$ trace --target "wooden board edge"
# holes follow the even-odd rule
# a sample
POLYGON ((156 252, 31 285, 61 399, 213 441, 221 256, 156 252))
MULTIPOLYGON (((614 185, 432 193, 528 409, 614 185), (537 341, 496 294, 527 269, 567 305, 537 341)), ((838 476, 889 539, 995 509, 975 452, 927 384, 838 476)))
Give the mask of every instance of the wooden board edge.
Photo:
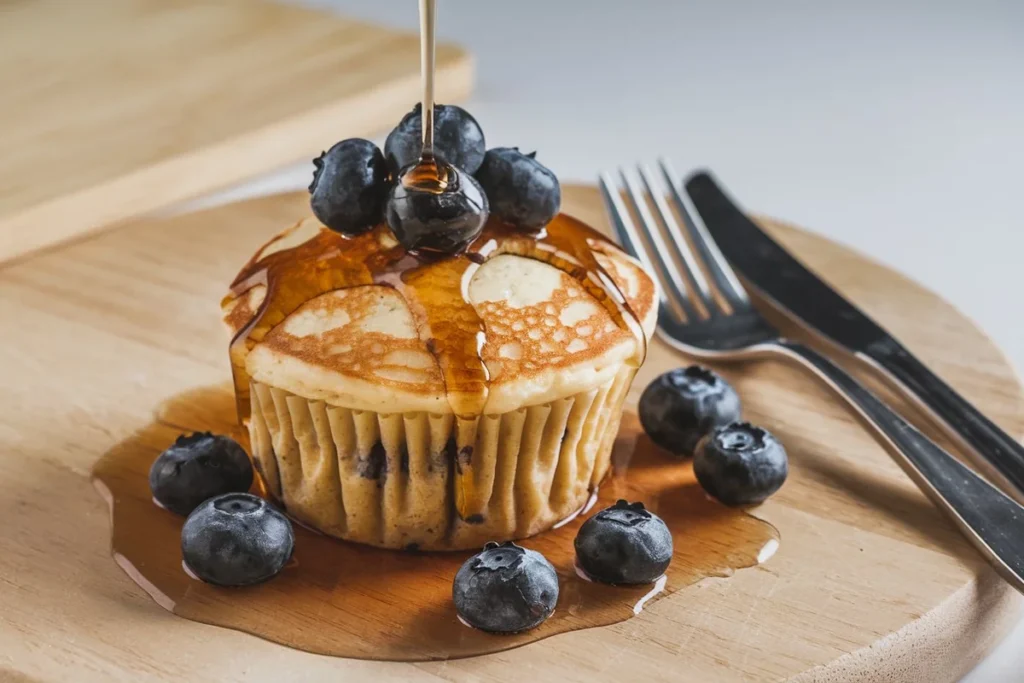
POLYGON ((883 637, 871 645, 842 656, 828 664, 818 666, 789 679, 790 683, 955 683, 979 664, 1008 633, 1019 619, 1024 608, 1024 598, 986 566, 979 574, 934 609, 896 631, 883 637))
MULTIPOLYGON (((365 135, 383 132, 382 121, 393 122, 399 120, 419 97, 419 75, 415 74, 367 92, 357 94, 230 139, 164 161, 96 186, 46 202, 0 220, 0 264, 23 258, 39 251, 96 233, 100 230, 152 211, 245 181, 282 165, 319 153, 326 141, 343 135, 365 135), (349 122, 344 133, 338 133, 338 121, 349 122), (162 188, 159 195, 148 192, 153 186, 162 188)), ((460 49, 448 46, 449 56, 438 64, 437 92, 439 100, 458 101, 465 99, 472 90, 474 67, 470 54, 460 49)))

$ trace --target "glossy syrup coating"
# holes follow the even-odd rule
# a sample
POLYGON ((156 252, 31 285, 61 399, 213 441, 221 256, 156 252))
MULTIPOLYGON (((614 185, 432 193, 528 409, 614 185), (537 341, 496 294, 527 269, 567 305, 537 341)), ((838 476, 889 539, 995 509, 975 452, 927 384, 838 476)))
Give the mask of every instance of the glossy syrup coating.
POLYGON ((386 202, 385 219, 398 241, 411 253, 428 258, 438 258, 462 252, 478 237, 489 215, 488 200, 478 182, 469 174, 441 160, 435 159, 421 160, 402 170, 386 202))
POLYGON ((419 330, 429 330, 428 345, 441 370, 448 402, 455 416, 470 418, 482 414, 488 394, 488 372, 479 353, 486 339, 485 329, 463 286, 474 270, 491 257, 508 253, 545 262, 573 277, 612 317, 616 324, 633 334, 637 342, 632 364, 639 366, 646 354, 646 339, 640 323, 623 294, 598 261, 595 249, 618 249, 604 235, 562 213, 536 234, 526 235, 513 226, 490 218, 476 238, 463 253, 426 261, 418 259, 395 241, 386 224, 352 238, 324 229, 302 244, 264 255, 257 253, 235 278, 229 300, 257 285, 267 286, 266 296, 249 322, 233 337, 231 357, 238 413, 242 421, 250 415, 249 378, 245 366, 245 354, 273 328, 309 300, 333 290, 373 284, 392 287, 406 300, 419 330))

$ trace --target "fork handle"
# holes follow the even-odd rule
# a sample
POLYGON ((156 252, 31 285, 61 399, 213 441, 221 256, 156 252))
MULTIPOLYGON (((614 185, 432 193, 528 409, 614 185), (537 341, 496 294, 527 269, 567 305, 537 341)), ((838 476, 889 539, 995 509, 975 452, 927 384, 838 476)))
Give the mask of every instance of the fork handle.
POLYGON ((1024 525, 1024 508, 966 467, 897 414, 866 388, 833 362, 812 349, 800 344, 784 340, 778 343, 779 350, 812 371, 838 393, 859 415, 878 436, 888 451, 925 494, 957 523, 965 535, 1013 587, 1024 594, 1024 534, 1020 533, 1024 525))
POLYGON ((983 415, 969 402, 931 371, 912 354, 893 339, 887 339, 871 345, 856 357, 870 365, 902 394, 918 401, 937 418, 939 425, 990 464, 1024 495, 1024 446, 983 415))

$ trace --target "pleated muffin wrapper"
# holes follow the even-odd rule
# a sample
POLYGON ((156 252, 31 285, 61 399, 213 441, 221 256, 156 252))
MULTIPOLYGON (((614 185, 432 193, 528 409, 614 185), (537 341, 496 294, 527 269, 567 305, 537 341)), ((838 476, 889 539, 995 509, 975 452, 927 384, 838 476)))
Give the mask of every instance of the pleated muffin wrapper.
POLYGON ((330 535, 352 541, 389 548, 452 549, 478 548, 487 542, 524 538, 548 529, 578 511, 609 470, 611 451, 635 368, 624 366, 608 384, 552 402, 470 420, 421 412, 389 414, 348 409, 304 398, 258 382, 252 382, 250 429, 254 460, 267 487, 294 519, 330 535))

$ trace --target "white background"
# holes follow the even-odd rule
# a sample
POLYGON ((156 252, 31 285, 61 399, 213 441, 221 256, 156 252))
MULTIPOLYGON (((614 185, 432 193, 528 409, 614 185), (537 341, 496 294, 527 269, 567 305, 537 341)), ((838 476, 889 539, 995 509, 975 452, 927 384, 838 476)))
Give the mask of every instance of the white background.
MULTIPOLYGON (((1018 367, 1024 367, 1024 233, 1018 204, 1024 155, 1024 2, 910 2, 867 0, 844 2, 680 1, 439 0, 439 36, 466 45, 477 59, 477 86, 467 107, 483 125, 489 146, 519 146, 538 150, 538 157, 564 180, 593 181, 599 170, 667 155, 679 170, 708 165, 747 208, 798 223, 891 265, 943 295, 986 329, 1018 367)), ((414 0, 300 0, 357 17, 415 30, 418 19, 414 0)), ((1024 682, 1024 624, 966 680, 970 683, 1024 682)), ((304 164, 238 189, 229 196, 306 186, 311 170, 304 164)))

